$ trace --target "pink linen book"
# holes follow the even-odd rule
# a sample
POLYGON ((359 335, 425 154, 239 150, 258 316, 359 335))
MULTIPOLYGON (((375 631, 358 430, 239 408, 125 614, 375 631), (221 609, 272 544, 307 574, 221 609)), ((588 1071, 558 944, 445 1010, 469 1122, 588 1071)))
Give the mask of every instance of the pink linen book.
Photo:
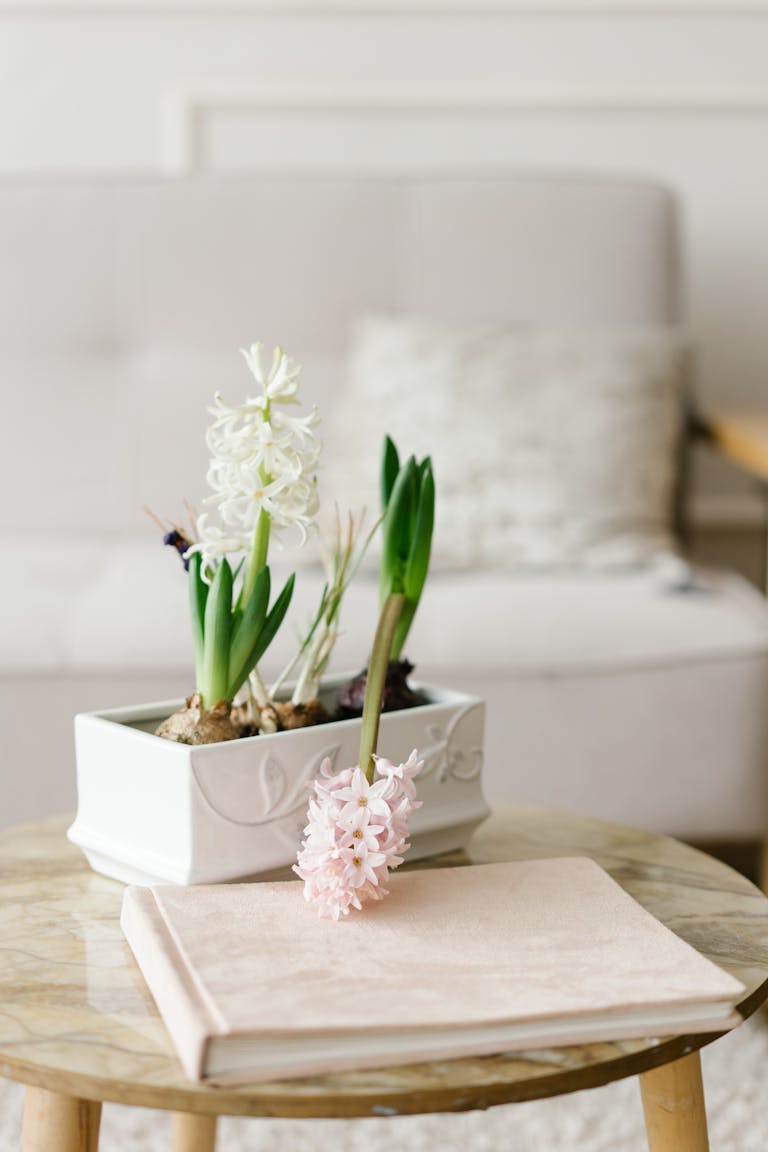
POLYGON ((319 919, 314 908, 304 903, 300 881, 185 887, 127 888, 120 922, 190 1079, 220 1083, 251 1082, 556 1045, 728 1029, 740 1019, 733 1011, 745 988, 662 925, 589 858, 564 858, 414 871, 391 876, 389 897, 338 923, 319 919))

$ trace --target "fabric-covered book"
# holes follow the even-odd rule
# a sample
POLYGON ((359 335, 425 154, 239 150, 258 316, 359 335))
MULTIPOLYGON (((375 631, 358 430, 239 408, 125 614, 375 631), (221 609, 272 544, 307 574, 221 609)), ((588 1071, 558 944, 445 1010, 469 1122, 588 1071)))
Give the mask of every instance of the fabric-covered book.
POLYGON ((303 901, 300 881, 185 887, 127 888, 120 922, 188 1075, 195 1080, 225 1083, 256 1081, 574 1043, 727 1029, 740 1019, 733 1011, 745 988, 661 924, 591 860, 581 857, 491 864, 393 874, 389 897, 338 923, 322 919, 303 901))

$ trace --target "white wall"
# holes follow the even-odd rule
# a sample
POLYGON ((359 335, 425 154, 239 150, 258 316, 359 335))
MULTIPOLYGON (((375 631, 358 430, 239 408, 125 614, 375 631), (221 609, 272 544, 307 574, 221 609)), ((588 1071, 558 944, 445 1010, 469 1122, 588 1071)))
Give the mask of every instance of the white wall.
MULTIPOLYGON (((365 0, 160 0, 0 1, 0 174, 245 168, 482 169, 529 165, 638 172, 671 181, 684 199, 689 257, 689 311, 701 345, 701 396, 709 403, 759 404, 768 398, 768 0, 698 0, 365 0)), ((711 521, 736 522, 755 510, 747 486, 725 468, 705 463, 697 484, 699 515, 711 521)))

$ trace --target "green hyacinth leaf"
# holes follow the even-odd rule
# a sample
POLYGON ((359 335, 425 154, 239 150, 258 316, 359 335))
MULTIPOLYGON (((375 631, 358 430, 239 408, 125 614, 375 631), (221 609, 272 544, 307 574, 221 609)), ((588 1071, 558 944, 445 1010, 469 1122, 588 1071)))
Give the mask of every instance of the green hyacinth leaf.
POLYGON ((416 495, 416 466, 414 457, 410 457, 406 464, 400 471, 395 482, 382 526, 383 544, 380 574, 380 592, 382 603, 390 593, 401 594, 404 590, 404 575, 410 547, 410 524, 415 511, 413 507, 416 495))
POLYGON ((228 685, 229 651, 232 601, 232 570, 225 557, 217 569, 208 594, 204 620, 204 646, 202 666, 202 683, 198 685, 204 707, 211 709, 222 700, 228 700, 228 685))
POLYGON ((404 582, 406 597, 418 601, 425 583, 429 567, 434 522, 435 500, 435 488, 431 462, 428 457, 423 463, 420 470, 422 479, 415 525, 410 552, 406 565, 404 582))
POLYGON ((195 665, 196 683, 200 684, 203 672, 204 635, 204 624, 206 604, 209 588, 208 584, 202 579, 202 558, 200 553, 193 553, 189 560, 188 579, 190 615, 192 629, 195 665))
POLYGON ((390 656, 390 660, 394 662, 399 660, 416 611, 417 603, 403 596, 403 607, 394 632, 390 656))
POLYGON ((256 662, 260 659, 271 643, 278 631, 289 607, 293 593, 295 581, 295 574, 291 574, 269 612, 262 630, 257 647, 256 662))
MULTIPOLYGON (((244 662, 235 670, 230 678, 230 698, 234 696, 268 648, 274 638, 282 623, 291 601, 295 580, 295 574, 291 574, 265 619, 244 662)), ((261 578, 262 573, 266 572, 269 580, 269 568, 265 566, 257 579, 261 578)))
POLYGON ((230 677, 229 694, 231 699, 253 667, 252 663, 248 666, 249 661, 264 626, 270 594, 270 571, 266 565, 257 576, 249 599, 244 609, 234 617, 229 659, 230 677), (237 687, 233 688, 234 680, 239 680, 237 687))
POLYGON ((381 508, 386 511, 390 501, 393 488, 400 470, 399 456, 395 445, 389 435, 385 436, 382 458, 380 484, 381 508))

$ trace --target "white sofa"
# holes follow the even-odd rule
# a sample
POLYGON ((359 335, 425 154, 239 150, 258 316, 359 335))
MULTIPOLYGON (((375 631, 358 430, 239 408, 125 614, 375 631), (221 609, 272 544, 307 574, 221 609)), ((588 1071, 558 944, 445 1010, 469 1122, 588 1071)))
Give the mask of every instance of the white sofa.
MULTIPOLYGON (((664 325, 680 320, 677 210, 670 192, 651 184, 547 176, 429 179, 295 176, 180 180, 9 181, 0 185, 0 367, 3 383, 0 608, 3 756, 0 824, 42 816, 75 804, 72 716, 77 711, 182 695, 192 686, 184 577, 141 506, 171 518, 204 495, 206 407, 216 389, 234 401, 247 391, 247 374, 236 349, 257 338, 280 343, 304 363, 304 393, 332 427, 354 321, 366 311, 396 310, 450 324, 529 324, 583 328, 664 325)), ((759 594, 734 575, 669 568, 669 561, 616 571, 580 569, 522 570, 508 564, 435 568, 407 648, 421 678, 478 693, 488 701, 485 781, 488 797, 574 809, 696 839, 763 839, 768 811, 768 613, 759 594)), ((363 573, 349 595, 334 668, 355 670, 365 662, 376 611, 375 579, 363 573)), ((293 618, 301 621, 319 590, 319 571, 301 563, 293 618)), ((284 635, 267 664, 279 666, 289 637, 284 635)))

